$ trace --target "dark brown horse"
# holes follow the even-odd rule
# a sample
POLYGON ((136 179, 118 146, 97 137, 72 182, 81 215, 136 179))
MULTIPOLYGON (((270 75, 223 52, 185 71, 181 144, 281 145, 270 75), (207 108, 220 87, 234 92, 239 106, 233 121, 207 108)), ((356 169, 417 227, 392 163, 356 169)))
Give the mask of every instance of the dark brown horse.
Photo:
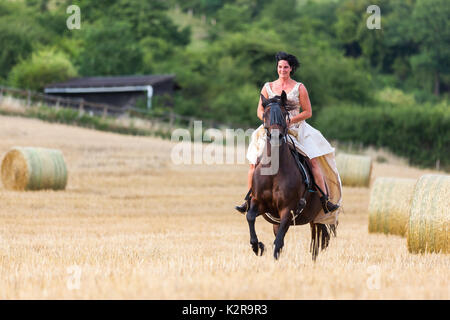
POLYGON ((257 216, 262 215, 269 222, 273 224, 273 231, 275 236, 274 247, 274 258, 278 259, 284 244, 285 235, 291 225, 302 225, 310 223, 311 229, 311 239, 310 250, 315 261, 320 249, 325 249, 328 245, 331 233, 335 234, 334 226, 312 223, 322 208, 319 194, 308 189, 304 179, 308 179, 300 171, 296 161, 291 153, 288 143, 289 139, 286 118, 293 107, 287 105, 286 94, 283 90, 282 95, 267 99, 261 95, 264 112, 264 125, 267 135, 265 149, 256 166, 252 182, 252 196, 250 206, 246 216, 250 231, 250 243, 255 254, 263 254, 265 248, 263 243, 258 241, 255 229, 255 221, 257 216))

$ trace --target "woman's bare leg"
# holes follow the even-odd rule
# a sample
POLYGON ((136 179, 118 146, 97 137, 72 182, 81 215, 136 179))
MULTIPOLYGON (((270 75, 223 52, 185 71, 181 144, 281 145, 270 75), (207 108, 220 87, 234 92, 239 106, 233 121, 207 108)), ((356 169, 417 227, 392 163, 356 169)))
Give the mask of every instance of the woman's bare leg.
POLYGON ((248 193, 245 199, 245 201, 242 205, 238 206, 235 207, 236 210, 242 213, 244 213, 248 210, 250 201, 250 190, 252 186, 252 184, 253 174, 255 169, 255 165, 254 164, 250 164, 250 167, 248 173, 248 178, 247 183, 249 192, 248 193))
POLYGON ((316 184, 320 187, 323 192, 326 192, 326 190, 324 178, 320 167, 316 158, 312 158, 314 159, 311 159, 311 165, 312 173, 313 173, 316 184))
POLYGON ((321 194, 321 202, 325 213, 331 212, 337 210, 340 206, 332 203, 333 202, 328 201, 328 193, 326 188, 325 183, 324 177, 317 159, 313 158, 312 160, 311 158, 311 167, 314 177, 315 181, 317 185, 325 194, 325 195, 321 194))
POLYGON ((250 164, 250 167, 248 173, 248 190, 250 190, 252 186, 252 184, 253 174, 255 169, 255 165, 254 164, 250 164))

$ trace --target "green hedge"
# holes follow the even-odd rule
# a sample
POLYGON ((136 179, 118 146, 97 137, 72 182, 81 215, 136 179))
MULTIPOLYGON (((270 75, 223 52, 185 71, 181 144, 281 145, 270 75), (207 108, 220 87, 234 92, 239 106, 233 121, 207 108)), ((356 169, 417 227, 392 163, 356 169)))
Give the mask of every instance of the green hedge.
POLYGON ((434 167, 439 158, 441 167, 446 170, 450 170, 450 107, 444 103, 439 105, 405 106, 388 106, 368 107, 364 108, 355 106, 335 107, 324 108, 314 119, 314 124, 324 135, 327 139, 345 142, 355 142, 378 147, 384 147, 389 149, 395 154, 408 158, 411 164, 427 167, 434 167))

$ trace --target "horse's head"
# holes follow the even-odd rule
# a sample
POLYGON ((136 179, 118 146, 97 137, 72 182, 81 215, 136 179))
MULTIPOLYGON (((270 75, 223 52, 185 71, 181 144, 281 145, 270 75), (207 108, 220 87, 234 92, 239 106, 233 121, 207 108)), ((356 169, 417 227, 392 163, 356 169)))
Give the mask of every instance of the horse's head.
POLYGON ((273 98, 267 99, 261 94, 262 104, 264 108, 264 116, 263 114, 264 127, 266 130, 268 136, 270 137, 273 129, 278 129, 280 133, 280 138, 283 138, 287 133, 287 127, 286 118, 289 117, 289 111, 293 109, 293 108, 287 105, 287 96, 284 90, 280 96, 274 96, 273 98))

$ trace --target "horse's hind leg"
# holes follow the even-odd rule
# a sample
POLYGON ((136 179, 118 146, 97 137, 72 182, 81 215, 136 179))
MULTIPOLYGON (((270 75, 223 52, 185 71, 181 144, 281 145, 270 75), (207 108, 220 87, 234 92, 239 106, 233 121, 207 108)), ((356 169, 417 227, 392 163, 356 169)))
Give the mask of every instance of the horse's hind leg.
POLYGON ((256 234, 255 227, 255 222, 256 218, 258 215, 257 207, 255 205, 251 205, 250 209, 249 210, 246 215, 247 220, 249 225, 250 235, 250 243, 255 254, 258 255, 258 253, 262 256, 264 252, 264 244, 261 242, 259 242, 256 234))
POLYGON ((313 261, 315 261, 319 253, 319 251, 326 249, 328 247, 330 239, 330 233, 327 227, 327 226, 328 225, 311 223, 311 237, 310 252, 312 253, 312 257, 313 261))

